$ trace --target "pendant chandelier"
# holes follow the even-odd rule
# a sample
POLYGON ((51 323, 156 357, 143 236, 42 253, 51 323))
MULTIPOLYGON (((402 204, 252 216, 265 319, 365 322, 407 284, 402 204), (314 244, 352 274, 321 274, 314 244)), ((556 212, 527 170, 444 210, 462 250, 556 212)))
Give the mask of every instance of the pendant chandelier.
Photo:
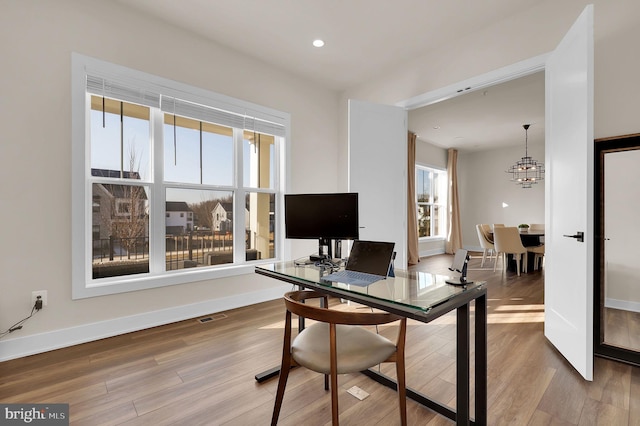
POLYGON ((522 126, 525 130, 525 156, 514 164, 510 166, 506 172, 511 174, 511 180, 523 188, 531 188, 533 184, 535 184, 544 179, 544 164, 539 162, 528 156, 528 133, 529 123, 522 126))

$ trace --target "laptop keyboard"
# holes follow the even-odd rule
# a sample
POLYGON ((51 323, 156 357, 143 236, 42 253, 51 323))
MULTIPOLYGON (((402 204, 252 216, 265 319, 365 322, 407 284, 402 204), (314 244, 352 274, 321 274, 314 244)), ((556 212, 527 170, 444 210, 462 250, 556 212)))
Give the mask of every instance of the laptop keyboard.
POLYGON ((371 284, 380 280, 384 279, 385 277, 373 274, 355 271, 347 270, 343 270, 328 275, 323 277, 324 281, 325 280, 355 285, 364 286, 371 284))

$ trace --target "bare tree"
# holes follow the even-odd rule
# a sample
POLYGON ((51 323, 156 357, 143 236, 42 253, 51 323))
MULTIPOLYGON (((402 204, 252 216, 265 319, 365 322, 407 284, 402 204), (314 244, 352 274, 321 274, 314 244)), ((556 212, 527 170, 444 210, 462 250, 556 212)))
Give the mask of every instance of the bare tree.
MULTIPOLYGON (((131 258, 131 252, 136 249, 139 244, 144 245, 148 227, 148 203, 144 186, 123 184, 119 185, 120 189, 119 194, 112 199, 113 205, 112 210, 113 214, 112 229, 112 235, 121 241, 121 246, 127 250, 127 257, 131 258)), ((129 154, 129 178, 134 179, 140 179, 139 168, 139 162, 136 161, 136 155, 132 143, 129 154)))
POLYGON ((209 229, 213 229, 213 218, 211 213, 218 201, 214 200, 206 200, 198 203, 189 204, 189 208, 194 212, 195 220, 199 227, 205 227, 209 229))

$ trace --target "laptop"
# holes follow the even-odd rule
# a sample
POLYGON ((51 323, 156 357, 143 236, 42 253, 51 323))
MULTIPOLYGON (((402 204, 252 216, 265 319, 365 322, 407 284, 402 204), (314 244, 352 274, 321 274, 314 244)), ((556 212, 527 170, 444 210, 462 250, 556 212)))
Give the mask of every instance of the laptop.
POLYGON ((360 286, 366 286, 380 280, 386 279, 389 272, 394 253, 394 247, 395 243, 391 242, 368 241, 354 240, 353 244, 344 270, 332 273, 321 278, 324 280, 360 286))

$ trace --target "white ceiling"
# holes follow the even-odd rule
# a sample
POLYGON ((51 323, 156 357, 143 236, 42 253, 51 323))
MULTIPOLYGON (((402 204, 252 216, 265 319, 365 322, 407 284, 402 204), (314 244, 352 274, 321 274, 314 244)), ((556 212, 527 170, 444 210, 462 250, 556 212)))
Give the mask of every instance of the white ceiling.
MULTIPOLYGON (((242 53, 333 90, 342 91, 375 77, 425 51, 439 47, 452 40, 466 36, 533 6, 537 0, 324 0, 113 0, 126 7, 130 7, 242 53), (312 47, 312 40, 322 38, 326 44, 323 48, 312 47)), ((487 90, 487 95, 478 99, 484 92, 470 93, 438 105, 426 107, 425 113, 411 113, 410 128, 419 134, 420 138, 442 146, 472 149, 522 141, 522 122, 542 122, 545 110, 530 113, 514 106, 520 102, 527 105, 538 92, 531 81, 519 96, 513 97, 508 105, 503 102, 508 95, 492 88, 487 90), (440 125, 439 133, 432 129, 433 125, 440 125)))
POLYGON ((527 123, 531 125, 528 131, 528 146, 544 144, 545 93, 544 72, 539 72, 534 74, 484 89, 472 92, 432 105, 409 111, 409 129, 418 135, 418 139, 446 148, 455 148, 466 151, 476 151, 517 145, 525 147, 525 131, 522 126, 527 123))

